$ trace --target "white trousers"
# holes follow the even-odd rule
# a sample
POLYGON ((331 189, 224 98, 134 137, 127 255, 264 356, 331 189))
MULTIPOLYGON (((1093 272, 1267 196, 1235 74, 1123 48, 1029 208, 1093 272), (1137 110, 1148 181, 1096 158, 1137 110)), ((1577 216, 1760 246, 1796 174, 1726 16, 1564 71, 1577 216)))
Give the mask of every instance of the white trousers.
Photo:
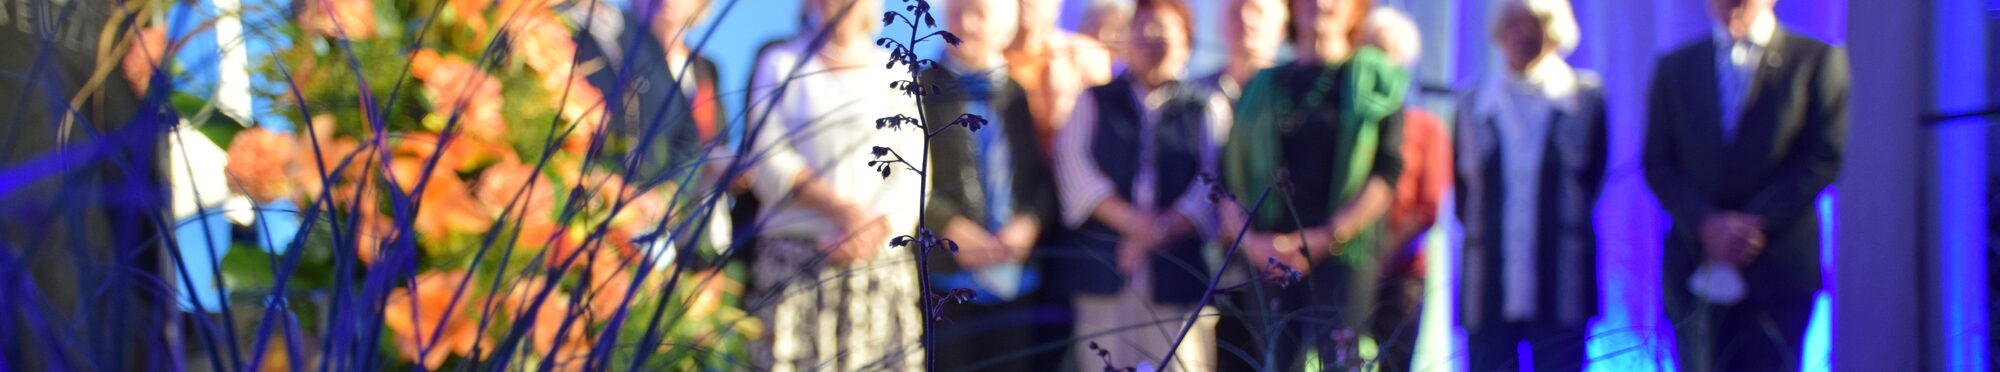
POLYGON ((1079 371, 1103 370, 1107 363, 1116 368, 1137 367, 1139 371, 1213 371, 1217 368, 1215 335, 1214 330, 1220 314, 1213 306, 1205 307, 1180 345, 1168 369, 1156 366, 1168 353, 1193 309, 1192 304, 1164 304, 1153 301, 1150 274, 1142 273, 1115 294, 1078 294, 1072 298, 1076 315, 1075 334, 1079 341, 1074 345, 1079 371), (1090 348, 1092 342, 1110 354, 1100 357, 1098 351, 1090 348))

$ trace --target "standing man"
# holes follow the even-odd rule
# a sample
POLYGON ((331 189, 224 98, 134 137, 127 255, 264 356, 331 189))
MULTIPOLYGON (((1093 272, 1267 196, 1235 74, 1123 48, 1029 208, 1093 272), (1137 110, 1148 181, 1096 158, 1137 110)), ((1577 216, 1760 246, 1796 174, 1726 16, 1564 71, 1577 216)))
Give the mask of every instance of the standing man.
POLYGON ((1818 231, 1813 202, 1817 194, 1834 180, 1842 162, 1842 147, 1848 122, 1849 74, 1845 50, 1783 29, 1773 13, 1774 0, 1708 0, 1718 26, 1713 36, 1678 49, 1662 58, 1650 92, 1648 136, 1644 159, 1650 186, 1673 220, 1663 253, 1663 279, 1667 314, 1676 326, 1682 368, 1688 370, 1794 370, 1815 294, 1821 288, 1818 231))

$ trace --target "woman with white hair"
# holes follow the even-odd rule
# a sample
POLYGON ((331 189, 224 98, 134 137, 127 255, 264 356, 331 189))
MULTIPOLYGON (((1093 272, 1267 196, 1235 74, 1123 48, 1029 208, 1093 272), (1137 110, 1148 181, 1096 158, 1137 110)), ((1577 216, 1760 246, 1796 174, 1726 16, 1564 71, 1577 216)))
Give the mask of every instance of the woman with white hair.
POLYGON ((1455 133, 1458 213, 1464 228, 1461 320, 1467 332, 1471 370, 1519 369, 1518 344, 1530 344, 1535 370, 1580 370, 1584 364, 1587 320, 1597 314, 1596 239, 1591 215, 1603 183, 1606 154, 1606 121, 1603 91, 1593 73, 1572 69, 1562 58, 1578 44, 1577 27, 1566 0, 1508 0, 1499 7, 1491 33, 1502 52, 1504 71, 1488 78, 1462 100, 1455 133))
POLYGON ((754 294, 743 303, 765 323, 765 339, 752 351, 758 367, 776 371, 821 370, 916 370, 923 367, 922 327, 913 249, 889 249, 885 243, 893 236, 913 233, 918 219, 918 176, 901 172, 886 177, 866 166, 873 146, 889 147, 908 154, 921 150, 922 136, 909 131, 877 130, 873 121, 886 115, 918 113, 913 101, 885 83, 909 77, 882 65, 891 59, 888 52, 874 44, 882 2, 870 0, 806 0, 806 12, 823 27, 766 50, 758 64, 748 119, 755 194, 765 202, 758 225, 752 274, 754 294))

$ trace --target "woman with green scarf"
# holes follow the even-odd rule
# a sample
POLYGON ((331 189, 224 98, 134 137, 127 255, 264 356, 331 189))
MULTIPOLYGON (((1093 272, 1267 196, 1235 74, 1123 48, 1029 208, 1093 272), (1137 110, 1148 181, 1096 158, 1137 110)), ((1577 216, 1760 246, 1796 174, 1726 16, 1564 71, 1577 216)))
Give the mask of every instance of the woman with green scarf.
POLYGON ((1221 203, 1227 238, 1248 226, 1239 248, 1243 256, 1283 285, 1251 288, 1252 303, 1276 305, 1243 310, 1253 329, 1272 330, 1260 336, 1261 345, 1249 345, 1265 368, 1296 369, 1312 359, 1338 369, 1364 363, 1355 346, 1374 307, 1370 301, 1377 274, 1375 230, 1393 198, 1392 183, 1400 172, 1400 112, 1408 76, 1374 47, 1357 47, 1353 37, 1358 24, 1373 7, 1372 0, 1290 0, 1296 62, 1260 71, 1245 87, 1235 111, 1235 126, 1223 151, 1223 182, 1237 203, 1221 203), (1304 350, 1316 350, 1317 357, 1305 357, 1304 350))

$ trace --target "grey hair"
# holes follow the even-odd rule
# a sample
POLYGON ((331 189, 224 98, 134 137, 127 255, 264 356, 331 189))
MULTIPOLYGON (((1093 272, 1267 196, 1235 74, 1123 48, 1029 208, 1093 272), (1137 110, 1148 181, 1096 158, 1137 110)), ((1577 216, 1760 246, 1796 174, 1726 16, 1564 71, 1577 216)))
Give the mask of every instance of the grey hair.
POLYGON ((1518 6, 1526 10, 1538 20, 1542 26, 1546 38, 1555 44, 1559 54, 1566 55, 1575 50, 1581 38, 1580 29, 1568 0, 1503 0, 1496 12, 1496 20, 1501 12, 1505 12, 1510 6, 1518 6))
POLYGON ((1379 47, 1390 53, 1389 57, 1400 66, 1409 67, 1414 66, 1419 59, 1423 46, 1421 31, 1411 17, 1404 12, 1393 7, 1381 6, 1372 10, 1361 25, 1361 43, 1379 47))

